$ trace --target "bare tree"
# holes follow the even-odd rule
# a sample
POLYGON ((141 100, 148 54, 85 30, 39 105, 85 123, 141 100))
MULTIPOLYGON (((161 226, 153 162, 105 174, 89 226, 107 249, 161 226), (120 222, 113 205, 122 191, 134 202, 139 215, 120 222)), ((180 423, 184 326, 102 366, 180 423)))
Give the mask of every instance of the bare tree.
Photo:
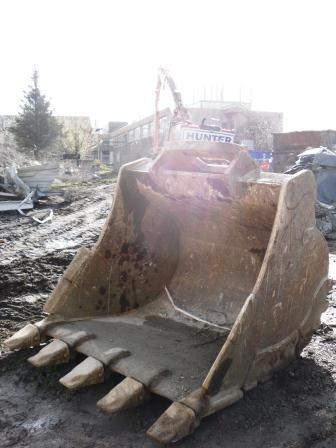
POLYGON ((75 123, 71 126, 67 127, 64 126, 61 134, 61 147, 64 152, 69 153, 74 153, 82 156, 87 153, 90 149, 92 145, 92 132, 91 128, 89 128, 79 123, 75 123))

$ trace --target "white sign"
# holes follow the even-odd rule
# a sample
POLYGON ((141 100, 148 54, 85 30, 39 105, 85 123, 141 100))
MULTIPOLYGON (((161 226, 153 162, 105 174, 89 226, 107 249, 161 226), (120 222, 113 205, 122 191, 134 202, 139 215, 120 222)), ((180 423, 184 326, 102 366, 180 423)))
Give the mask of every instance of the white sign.
POLYGON ((233 143, 234 139, 234 134, 229 132, 218 132, 198 129, 196 128, 183 128, 183 141, 193 141, 214 142, 233 143))

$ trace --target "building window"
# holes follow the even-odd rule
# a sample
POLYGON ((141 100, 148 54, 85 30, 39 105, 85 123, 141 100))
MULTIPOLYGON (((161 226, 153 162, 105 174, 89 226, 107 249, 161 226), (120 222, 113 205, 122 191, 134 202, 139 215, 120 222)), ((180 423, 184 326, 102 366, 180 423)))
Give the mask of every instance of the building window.
POLYGON ((134 138, 135 140, 139 140, 141 136, 141 129, 142 128, 138 127, 134 130, 134 138))
POLYGON ((145 124, 142 129, 142 138, 147 138, 149 135, 149 125, 147 124, 145 124))
POLYGON ((131 130, 128 135, 129 141, 129 142, 133 142, 134 140, 134 132, 135 131, 131 130))
POLYGON ((102 150, 102 163, 107 164, 111 163, 110 162, 110 151, 108 150, 102 150))
POLYGON ((162 117, 160 120, 160 134, 164 135, 166 132, 168 124, 168 120, 167 117, 162 117))

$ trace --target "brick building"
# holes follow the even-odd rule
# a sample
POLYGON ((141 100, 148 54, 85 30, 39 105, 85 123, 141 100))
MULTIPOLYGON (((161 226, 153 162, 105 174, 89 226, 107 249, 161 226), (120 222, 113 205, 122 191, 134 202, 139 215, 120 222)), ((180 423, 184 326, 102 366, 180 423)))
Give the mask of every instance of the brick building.
MULTIPOLYGON (((127 125, 118 127, 118 122, 110 122, 108 127, 114 129, 113 132, 109 132, 102 136, 102 140, 98 152, 98 158, 104 163, 113 166, 117 171, 122 164, 138 159, 149 155, 153 146, 154 124, 154 114, 143 119, 127 125)), ((169 108, 160 111, 160 128, 162 142, 168 130, 171 114, 171 112, 169 108)))
POLYGON ((204 100, 188 108, 194 124, 200 124, 204 118, 208 121, 216 119, 221 127, 227 129, 233 129, 235 133, 235 142, 246 145, 250 150, 271 152, 273 148, 273 133, 282 132, 283 126, 283 114, 278 112, 255 111, 251 109, 251 103, 215 101, 210 101, 204 100))
MULTIPOLYGON (((222 128, 232 130, 235 134, 235 142, 245 145, 254 155, 263 154, 270 158, 273 145, 273 133, 282 131, 283 121, 283 113, 252 111, 250 103, 241 103, 217 101, 205 101, 205 100, 188 107, 193 123, 200 125, 204 120, 208 123, 216 124, 222 128)), ((113 166, 117 169, 124 163, 149 154, 153 143, 154 121, 154 114, 141 120, 126 126, 122 126, 104 135, 99 151, 98 157, 102 162, 113 166)), ((165 140, 172 114, 168 107, 160 112, 161 121, 160 125, 161 139, 165 140)))
POLYGON ((323 146, 332 149, 336 146, 336 131, 332 130, 324 130, 320 131, 301 131, 282 133, 273 133, 273 169, 277 172, 282 172, 295 163, 298 154, 302 152, 309 147, 318 147, 323 146))

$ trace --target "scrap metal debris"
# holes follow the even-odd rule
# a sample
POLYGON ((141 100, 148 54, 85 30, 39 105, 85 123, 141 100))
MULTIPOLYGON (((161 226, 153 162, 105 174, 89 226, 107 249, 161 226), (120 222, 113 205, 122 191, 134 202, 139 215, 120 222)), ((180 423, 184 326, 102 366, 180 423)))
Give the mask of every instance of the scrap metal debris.
POLYGON ((313 172, 315 178, 317 191, 316 196, 315 208, 316 224, 319 230, 329 239, 336 239, 336 153, 324 147, 310 148, 299 154, 296 163, 284 173, 289 174, 293 174, 301 171, 307 169, 313 172))
POLYGON ((19 214, 29 217, 35 222, 41 224, 45 223, 51 220, 53 216, 53 210, 51 209, 41 211, 37 211, 27 214, 23 211, 33 209, 35 203, 41 198, 47 196, 51 184, 54 180, 57 174, 59 167, 57 163, 49 163, 45 164, 22 168, 17 170, 15 165, 4 170, 3 182, 0 186, 0 211, 6 211, 17 210, 19 214), (39 217, 41 213, 45 216, 43 218, 39 217))

